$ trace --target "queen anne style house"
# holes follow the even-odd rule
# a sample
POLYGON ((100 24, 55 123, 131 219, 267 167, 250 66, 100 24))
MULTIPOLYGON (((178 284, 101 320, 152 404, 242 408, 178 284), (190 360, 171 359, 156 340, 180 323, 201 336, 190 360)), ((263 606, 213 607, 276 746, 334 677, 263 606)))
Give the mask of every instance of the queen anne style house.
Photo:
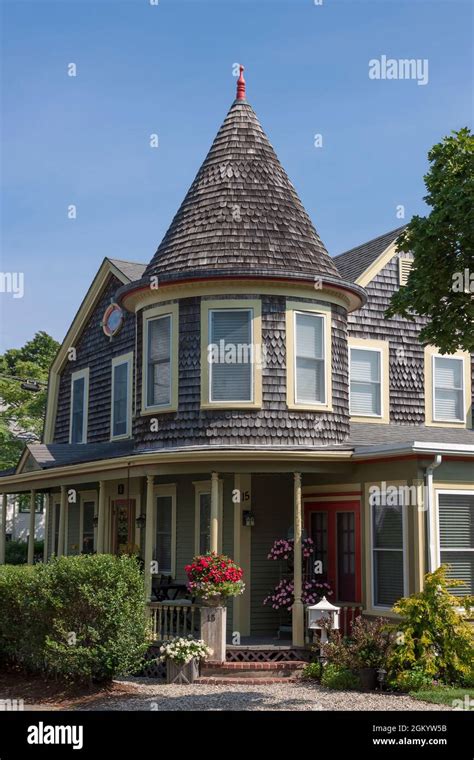
MULTIPOLYGON (((242 72, 234 101, 196 177, 152 260, 146 265, 105 258, 84 299, 51 368, 43 443, 27 445, 15 470, 1 474, 1 494, 26 493, 47 495, 45 556, 93 552, 137 551, 143 559, 147 594, 152 600, 158 577, 169 576, 177 584, 185 582, 184 568, 195 554, 211 550, 227 553, 243 568, 246 591, 228 607, 229 632, 259 638, 277 633, 279 614, 263 601, 281 577, 281 567, 266 558, 275 539, 294 537, 292 645, 302 645, 305 637, 301 544, 305 535, 313 538, 321 577, 333 588, 332 603, 361 608, 366 615, 390 614, 397 598, 421 589, 424 574, 446 561, 474 593, 474 438, 471 419, 472 356, 459 352, 449 357, 417 342, 421 321, 383 318, 391 293, 405 282, 412 261, 394 250, 401 227, 331 259, 245 96, 242 72)), ((4 561, 5 515, 0 540, 0 561, 4 561)), ((31 540, 37 519, 32 509, 29 519, 31 540)))

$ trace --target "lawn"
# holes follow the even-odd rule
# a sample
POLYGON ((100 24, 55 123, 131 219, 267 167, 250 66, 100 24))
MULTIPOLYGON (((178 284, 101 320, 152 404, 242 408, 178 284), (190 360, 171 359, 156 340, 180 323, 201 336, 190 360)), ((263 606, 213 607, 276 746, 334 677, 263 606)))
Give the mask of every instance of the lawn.
POLYGON ((415 692, 410 692, 410 696, 416 699, 437 704, 441 704, 446 705, 460 709, 467 709, 474 710, 474 690, 466 687, 462 688, 439 687, 415 692), (457 704, 453 704, 454 700, 458 700, 457 704))

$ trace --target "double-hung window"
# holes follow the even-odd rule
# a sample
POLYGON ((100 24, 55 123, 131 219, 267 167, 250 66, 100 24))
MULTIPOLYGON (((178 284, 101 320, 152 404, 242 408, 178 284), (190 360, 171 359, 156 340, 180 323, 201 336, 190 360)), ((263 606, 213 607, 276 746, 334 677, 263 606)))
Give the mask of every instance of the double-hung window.
POLYGON ((298 408, 330 410, 332 401, 331 370, 331 307, 302 302, 286 301, 286 340, 287 362, 287 406, 294 409, 298 408))
MULTIPOLYGON (((195 491, 195 554, 204 554, 210 550, 211 530, 211 485, 210 481, 198 481, 194 483, 195 491)), ((223 481, 219 479, 218 490, 218 551, 222 550, 223 506, 223 481)))
POLYGON ((372 548, 373 607, 390 607, 405 594, 405 563, 404 544, 405 540, 404 509, 400 499, 394 504, 384 498, 384 494, 382 490, 380 497, 370 497, 372 548))
POLYGON ((463 422, 465 417, 464 406, 464 360, 460 358, 433 355, 433 420, 438 421, 444 421, 463 422))
POLYGON ((117 357, 112 360, 112 394, 111 417, 111 438, 125 438, 131 436, 132 400, 133 355, 133 353, 117 357))
POLYGON ((89 368, 72 373, 71 379, 71 403, 70 426, 70 443, 77 443, 81 444, 87 442, 88 407, 89 387, 89 368))
POLYGON ((474 492, 438 492, 439 554, 439 562, 450 566, 448 577, 464 581, 465 585, 450 589, 452 594, 461 596, 474 594, 474 492))
POLYGON ((354 416, 369 416, 380 417, 382 412, 382 387, 381 376, 382 370, 381 351, 376 349, 365 349, 351 347, 350 352, 350 413, 354 416))
POLYGON ((178 306, 175 304, 168 307, 159 307, 144 313, 143 356, 143 379, 142 412, 167 411, 172 411, 177 408, 178 364, 178 306))
POLYGON ((155 486, 155 526, 154 559, 157 563, 158 573, 168 575, 175 576, 176 568, 176 485, 164 486, 155 486))

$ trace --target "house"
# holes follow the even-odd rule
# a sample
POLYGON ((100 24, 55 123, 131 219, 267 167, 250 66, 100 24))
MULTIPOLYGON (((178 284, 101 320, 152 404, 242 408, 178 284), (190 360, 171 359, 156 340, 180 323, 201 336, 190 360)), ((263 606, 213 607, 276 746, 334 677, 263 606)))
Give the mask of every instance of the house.
MULTIPOLYGON (((391 293, 406 281, 411 257, 395 253, 401 227, 331 259, 246 98, 242 72, 235 99, 196 177, 153 258, 145 265, 105 258, 82 303, 51 368, 43 443, 27 445, 14 472, 0 478, 0 493, 47 494, 45 556, 82 553, 138 551, 144 561, 147 597, 151 600, 155 576, 170 576, 177 584, 185 582, 184 567, 197 552, 224 551, 243 567, 247 590, 229 606, 229 633, 256 637, 273 636, 285 621, 264 600, 278 581, 292 573, 295 597, 291 623, 293 645, 302 645, 305 635, 303 583, 308 579, 299 548, 306 535, 316 544, 309 571, 332 586, 331 600, 348 609, 359 607, 368 615, 391 615, 391 605, 401 596, 421 589, 424 574, 444 561, 474 592, 474 435, 472 431, 472 357, 460 351, 449 357, 417 342, 422 320, 383 319, 391 293), (275 539, 293 537, 296 547, 292 569, 266 558, 275 539)), ((34 535, 35 511, 30 512, 30 536, 34 535)))

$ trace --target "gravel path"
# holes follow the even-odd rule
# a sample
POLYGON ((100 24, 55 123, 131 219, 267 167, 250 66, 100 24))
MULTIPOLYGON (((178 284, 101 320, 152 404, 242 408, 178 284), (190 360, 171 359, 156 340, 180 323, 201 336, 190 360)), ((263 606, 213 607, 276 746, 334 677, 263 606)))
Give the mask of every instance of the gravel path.
MULTIPOLYGON (((413 710, 450 710, 450 707, 422 702, 403 695, 332 691, 315 684, 302 683, 253 686, 238 685, 232 686, 199 685, 187 686, 165 685, 161 681, 133 679, 137 695, 112 696, 75 705, 69 709, 135 711, 228 711, 309 711, 336 711, 343 710, 362 711, 385 710, 390 711, 413 710)), ((130 686, 132 678, 125 682, 130 686)))

